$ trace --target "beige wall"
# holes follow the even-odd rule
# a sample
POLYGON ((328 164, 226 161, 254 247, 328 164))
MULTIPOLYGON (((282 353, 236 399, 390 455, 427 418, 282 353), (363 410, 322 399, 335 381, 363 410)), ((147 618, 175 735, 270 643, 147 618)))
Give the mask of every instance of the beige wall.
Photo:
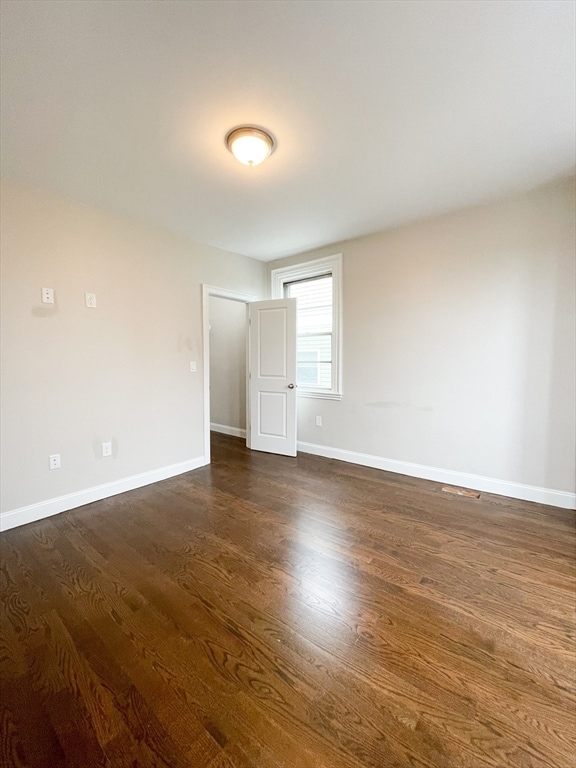
POLYGON ((213 424, 244 430, 246 426, 246 303, 215 296, 211 296, 209 305, 210 325, 210 419, 213 424))
POLYGON ((348 242, 268 264, 269 269, 341 252, 344 260, 343 299, 343 399, 337 402, 299 397, 299 441, 517 483, 565 491, 574 491, 574 361, 575 339, 574 295, 575 283, 574 180, 549 185, 530 194, 348 242), (314 426, 315 414, 324 417, 322 428, 314 426))
POLYGON ((176 235, 9 182, 2 185, 2 512, 200 457, 203 453, 203 413, 201 303, 201 282, 263 296, 265 266, 260 262, 195 243, 176 235), (52 287, 57 298, 53 307, 41 303, 41 287, 52 287), (61 453, 62 469, 48 471, 48 455, 61 453), (101 458, 100 442, 113 441, 113 458, 101 458), (84 307, 84 292, 97 294, 97 309, 84 307), (190 360, 197 361, 197 373, 190 373, 190 360))
MULTIPOLYGON (((574 491, 574 238, 574 181, 551 185, 524 196, 328 247, 302 256, 269 264, 268 268, 338 252, 344 253, 344 397, 338 402, 299 398, 299 439, 304 442, 563 491, 574 491), (323 428, 313 425, 316 414, 323 416, 323 428)), ((264 296, 265 264, 195 243, 178 236, 22 186, 2 184, 2 508, 3 512, 203 456, 203 413, 200 283, 264 296), (40 302, 40 288, 53 287, 57 298, 53 308, 40 302), (62 469, 48 471, 48 454, 62 455, 62 469), (100 442, 113 441, 113 458, 101 459, 100 442), (97 293, 97 309, 84 308, 84 292, 97 293), (189 373, 189 360, 197 361, 197 374, 189 373)))

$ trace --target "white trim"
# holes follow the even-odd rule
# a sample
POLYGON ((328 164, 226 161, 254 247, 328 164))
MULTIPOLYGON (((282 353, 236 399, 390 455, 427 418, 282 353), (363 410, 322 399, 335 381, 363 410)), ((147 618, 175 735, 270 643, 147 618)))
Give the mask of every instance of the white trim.
MULTIPOLYGON (((204 445, 204 456, 206 460, 206 464, 210 464, 210 382, 209 321, 209 300, 211 296, 227 299, 247 304, 257 300, 256 296, 217 287, 202 283, 202 326, 203 348, 203 400, 204 404, 203 421, 204 445)), ((248 358, 246 368, 248 378, 248 358)))
POLYGON ((299 396, 325 397, 327 399, 341 399, 342 395, 342 325, 343 305, 342 296, 343 274, 343 258, 342 253, 271 270, 271 295, 273 299, 284 298, 284 283, 316 277, 322 274, 331 273, 333 282, 333 318, 332 341, 332 359, 333 385, 331 390, 324 390, 318 391, 306 389, 300 385, 301 390, 299 396))
POLYGON ((51 499, 7 512, 0 515, 0 531, 5 531, 18 526, 39 520, 72 509, 144 486, 178 475, 185 473, 206 465, 204 456, 153 470, 51 499))
POLYGON ((561 491, 490 478, 391 459, 304 442, 298 442, 298 450, 307 453, 387 471, 481 491, 568 509, 574 509, 576 505, 576 493, 561 491))
POLYGON ((211 431, 242 438, 246 438, 246 430, 244 429, 210 422, 210 427, 211 431))

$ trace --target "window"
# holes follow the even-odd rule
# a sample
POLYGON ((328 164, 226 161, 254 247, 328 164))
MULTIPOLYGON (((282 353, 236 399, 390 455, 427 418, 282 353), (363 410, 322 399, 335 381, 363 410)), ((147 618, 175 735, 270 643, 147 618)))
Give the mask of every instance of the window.
POLYGON ((272 298, 297 298, 297 382, 299 395, 337 399, 341 398, 340 345, 341 302, 340 293, 342 256, 337 255, 301 264, 272 270, 272 298))
POLYGON ((284 297, 297 298, 297 382, 300 387, 326 389, 330 390, 332 383, 332 286, 333 282, 331 274, 319 277, 284 283, 284 297))
POLYGON ((320 386, 320 381, 319 350, 308 350, 304 349, 298 351, 297 358, 297 382, 301 385, 320 386))

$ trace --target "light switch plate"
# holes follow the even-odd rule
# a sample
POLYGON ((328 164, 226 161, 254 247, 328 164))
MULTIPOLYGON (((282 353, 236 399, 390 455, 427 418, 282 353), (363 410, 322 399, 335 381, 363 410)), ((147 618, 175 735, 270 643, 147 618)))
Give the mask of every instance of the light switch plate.
POLYGON ((92 293, 85 293, 85 306, 89 308, 96 308, 96 295, 92 293))
POLYGON ((190 372, 196 372, 197 370, 197 366, 196 361, 190 361, 190 372))

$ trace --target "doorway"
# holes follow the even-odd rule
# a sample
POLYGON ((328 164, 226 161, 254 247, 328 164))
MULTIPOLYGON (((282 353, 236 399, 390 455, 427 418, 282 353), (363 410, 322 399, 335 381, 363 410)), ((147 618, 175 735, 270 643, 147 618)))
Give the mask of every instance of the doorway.
POLYGON ((246 424, 247 351, 246 336, 246 326, 247 304, 256 301, 257 297, 203 284, 203 361, 204 383, 204 454, 206 463, 210 463, 210 429, 238 436, 245 436, 246 424))

